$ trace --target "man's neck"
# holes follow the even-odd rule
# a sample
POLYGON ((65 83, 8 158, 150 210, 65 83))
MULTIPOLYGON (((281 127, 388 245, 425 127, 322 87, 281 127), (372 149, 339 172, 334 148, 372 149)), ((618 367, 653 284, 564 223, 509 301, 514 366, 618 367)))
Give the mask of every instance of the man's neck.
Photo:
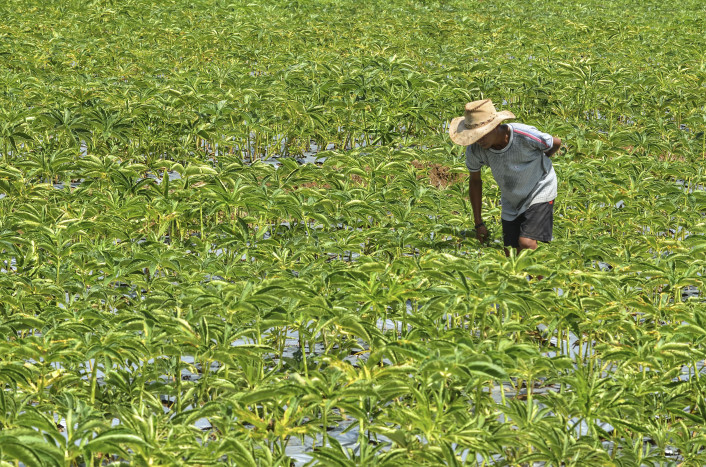
POLYGON ((501 124, 499 128, 500 131, 498 141, 490 147, 495 150, 501 150, 505 148, 509 144, 511 132, 509 126, 505 124, 501 124))

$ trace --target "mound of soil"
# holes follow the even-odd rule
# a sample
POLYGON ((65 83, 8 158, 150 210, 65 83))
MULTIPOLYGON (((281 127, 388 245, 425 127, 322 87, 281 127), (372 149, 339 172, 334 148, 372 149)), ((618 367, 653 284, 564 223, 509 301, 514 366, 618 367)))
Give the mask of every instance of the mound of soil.
POLYGON ((467 177, 463 174, 457 173, 452 173, 450 167, 445 166, 437 163, 425 162, 414 160, 410 163, 417 169, 422 170, 426 169, 429 180, 432 185, 438 188, 446 188, 461 181, 467 177))

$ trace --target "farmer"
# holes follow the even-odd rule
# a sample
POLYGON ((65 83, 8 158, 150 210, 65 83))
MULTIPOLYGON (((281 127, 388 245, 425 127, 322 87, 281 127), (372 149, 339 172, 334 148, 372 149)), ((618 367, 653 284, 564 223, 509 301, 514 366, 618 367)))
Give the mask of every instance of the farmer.
POLYGON ((470 172, 469 185, 470 200, 473 212, 477 239, 483 243, 488 239, 489 234, 481 214, 482 186, 480 171, 483 165, 489 166, 501 192, 503 239, 507 255, 509 246, 520 251, 524 249, 537 249, 537 241, 550 242, 552 237, 554 199, 557 193, 557 178, 550 158, 561 146, 561 139, 539 131, 535 127, 519 123, 500 123, 506 120, 515 118, 514 114, 508 111, 497 112, 490 99, 466 103, 464 116, 453 119, 450 124, 449 133, 453 142, 466 147, 466 165, 470 172))

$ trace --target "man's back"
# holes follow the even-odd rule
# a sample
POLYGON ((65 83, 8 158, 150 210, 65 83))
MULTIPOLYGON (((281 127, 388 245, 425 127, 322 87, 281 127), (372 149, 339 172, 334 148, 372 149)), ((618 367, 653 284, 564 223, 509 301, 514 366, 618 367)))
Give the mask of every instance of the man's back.
POLYGON ((557 178, 550 158, 545 155, 545 151, 552 147, 552 136, 539 131, 535 127, 519 123, 508 124, 511 131, 509 143, 502 149, 483 149, 477 142, 466 147, 466 164, 470 172, 478 172, 484 164, 489 166, 501 192, 502 216, 503 220, 512 220, 525 211, 532 205, 553 200, 557 192, 557 178))

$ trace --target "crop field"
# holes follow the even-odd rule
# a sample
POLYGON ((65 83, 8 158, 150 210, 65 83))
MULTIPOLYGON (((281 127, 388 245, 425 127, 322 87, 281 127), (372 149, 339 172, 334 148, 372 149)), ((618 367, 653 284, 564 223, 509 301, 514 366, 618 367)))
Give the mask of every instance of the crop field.
POLYGON ((706 465, 706 284, 706 7, 702 1, 328 0, 3 0, 0 7, 0 466, 172 465, 296 466, 521 465, 573 466, 706 465), (446 127, 468 101, 483 98, 565 142, 553 159, 559 182, 553 242, 509 257, 503 252, 498 189, 489 171, 484 171, 484 217, 493 237, 486 247, 476 241, 462 147, 451 144, 446 127))

